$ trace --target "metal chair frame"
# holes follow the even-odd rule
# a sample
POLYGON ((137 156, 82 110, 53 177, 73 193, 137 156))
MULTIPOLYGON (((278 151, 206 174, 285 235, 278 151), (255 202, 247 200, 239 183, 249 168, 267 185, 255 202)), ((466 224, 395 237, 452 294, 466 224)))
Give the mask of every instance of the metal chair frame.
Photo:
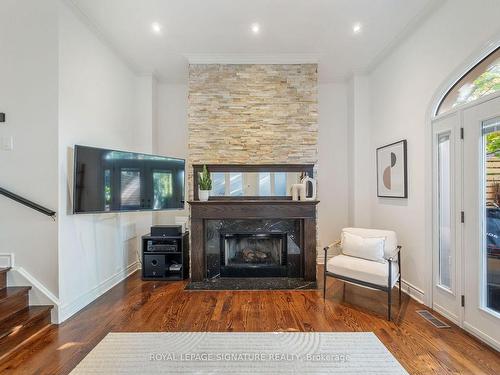
POLYGON ((391 321, 392 288, 391 284, 392 274, 392 265, 397 255, 398 271, 399 275, 398 279, 399 289, 399 305, 401 305, 401 251, 402 247, 397 245, 396 252, 391 257, 387 259, 388 271, 388 281, 387 285, 380 285, 340 275, 327 271, 327 266, 328 250, 340 244, 340 240, 329 245, 324 248, 324 269, 323 292, 323 297, 325 300, 326 294, 326 280, 327 276, 335 278, 343 281, 370 288, 386 292, 387 294, 388 311, 387 320, 391 321))

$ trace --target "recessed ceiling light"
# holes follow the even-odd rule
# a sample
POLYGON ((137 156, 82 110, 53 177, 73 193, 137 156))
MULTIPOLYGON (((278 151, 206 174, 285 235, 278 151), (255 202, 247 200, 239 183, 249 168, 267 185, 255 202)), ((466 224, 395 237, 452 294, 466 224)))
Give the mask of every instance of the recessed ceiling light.
POLYGON ((358 22, 354 24, 352 28, 354 33, 357 34, 361 32, 362 30, 362 24, 358 22))
POLYGON ((160 34, 162 30, 162 26, 157 22, 153 22, 151 25, 151 30, 156 34, 160 34))
POLYGON ((258 34, 260 30, 260 25, 258 23, 254 23, 251 25, 251 29, 254 34, 258 34))

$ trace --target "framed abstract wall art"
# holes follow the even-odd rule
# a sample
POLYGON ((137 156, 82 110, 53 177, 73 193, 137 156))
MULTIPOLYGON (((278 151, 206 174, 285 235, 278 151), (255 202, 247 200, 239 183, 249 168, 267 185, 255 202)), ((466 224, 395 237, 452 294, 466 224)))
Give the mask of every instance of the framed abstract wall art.
POLYGON ((402 140, 397 142, 377 148, 376 152, 377 168, 377 197, 400 198, 408 198, 407 177, 407 140, 402 140))

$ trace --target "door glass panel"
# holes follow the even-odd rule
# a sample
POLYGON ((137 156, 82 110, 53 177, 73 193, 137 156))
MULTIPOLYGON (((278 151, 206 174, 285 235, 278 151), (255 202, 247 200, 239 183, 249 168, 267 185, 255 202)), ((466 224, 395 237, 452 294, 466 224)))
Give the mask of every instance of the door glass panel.
POLYGON ((484 233, 483 249, 482 253, 483 275, 481 275, 481 281, 484 299, 486 307, 500 313, 500 207, 500 117, 489 120, 482 123, 483 137, 483 179, 482 186, 484 186, 483 193, 483 200, 484 233))
POLYGON ((451 174, 450 133, 445 133, 438 136, 438 189, 439 231, 439 284, 448 289, 452 289, 452 256, 451 251, 452 247, 451 240, 451 185, 451 174))

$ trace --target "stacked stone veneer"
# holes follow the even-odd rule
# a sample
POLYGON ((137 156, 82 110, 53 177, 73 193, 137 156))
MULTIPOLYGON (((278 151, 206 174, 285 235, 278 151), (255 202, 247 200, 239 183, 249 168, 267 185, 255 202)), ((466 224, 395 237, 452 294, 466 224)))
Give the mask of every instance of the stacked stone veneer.
POLYGON ((201 65, 189 65, 188 134, 188 180, 191 200, 192 198, 192 164, 265 164, 288 163, 317 163, 318 145, 318 107, 317 64, 257 65, 223 65, 215 64, 201 65))

